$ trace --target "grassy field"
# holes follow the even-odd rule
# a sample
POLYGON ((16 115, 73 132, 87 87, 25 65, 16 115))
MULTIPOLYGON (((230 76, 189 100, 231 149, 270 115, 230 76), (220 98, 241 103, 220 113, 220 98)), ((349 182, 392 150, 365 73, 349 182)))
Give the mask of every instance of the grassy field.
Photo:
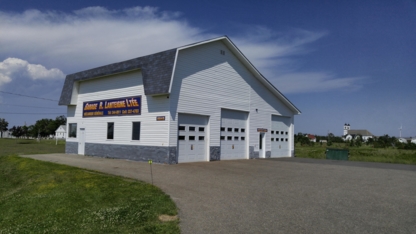
POLYGON ((57 146, 55 140, 42 140, 39 142, 35 140, 17 139, 12 139, 6 138, 8 139, 2 138, 4 139, 0 139, 0 156, 8 155, 13 154, 32 154, 55 153, 65 153, 65 141, 59 141, 57 146))
MULTIPOLYGON (((364 145, 360 147, 349 147, 350 156, 349 160, 352 161, 380 162, 387 163, 412 164, 416 164, 416 150, 403 150, 392 148, 373 148, 369 146, 364 145)), ((300 146, 300 144, 296 144, 295 149, 296 157, 313 158, 321 159, 325 159, 325 155, 326 145, 321 145, 317 144, 314 146, 300 146)), ((330 148, 338 148, 342 149, 346 147, 344 143, 334 143, 330 148)))
POLYGON ((159 215, 166 215, 173 216, 177 215, 177 209, 170 197, 154 186, 141 182, 72 167, 18 157, 17 153, 29 154, 34 153, 42 153, 63 152, 64 144, 55 145, 55 141, 44 141, 40 143, 30 140, 20 140, 0 139, 0 233, 180 233, 179 226, 177 220, 165 222, 159 220, 159 215))

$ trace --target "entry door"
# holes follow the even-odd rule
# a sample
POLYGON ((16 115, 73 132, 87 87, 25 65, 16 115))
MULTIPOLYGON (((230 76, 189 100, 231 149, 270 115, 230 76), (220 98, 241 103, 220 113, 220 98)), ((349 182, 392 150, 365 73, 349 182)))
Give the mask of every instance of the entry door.
POLYGON ((186 114, 179 114, 178 139, 178 163, 188 162, 192 162, 207 161, 207 130, 208 117, 206 116, 186 114))
POLYGON ((272 122, 270 138, 271 142, 271 157, 287 157, 291 155, 290 150, 290 135, 289 131, 290 127, 290 119, 289 117, 277 116, 272 116, 272 122))
POLYGON ((78 140, 78 154, 83 155, 85 154, 85 128, 80 128, 78 140))

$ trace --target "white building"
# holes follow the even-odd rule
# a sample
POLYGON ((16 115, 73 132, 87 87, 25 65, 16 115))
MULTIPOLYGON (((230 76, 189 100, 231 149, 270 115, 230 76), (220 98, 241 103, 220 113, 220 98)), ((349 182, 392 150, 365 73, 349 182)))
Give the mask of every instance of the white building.
POLYGON ((375 136, 372 134, 367 130, 351 130, 350 128, 350 124, 344 124, 343 137, 344 141, 348 140, 357 139, 361 136, 363 141, 366 142, 369 138, 373 138, 375 136))
POLYGON ((408 142, 408 140, 404 138, 401 137, 397 140, 401 143, 403 143, 407 144, 408 142))
POLYGON ((68 134, 66 146, 66 153, 138 160, 151 160, 158 162, 171 164, 185 162, 294 156, 294 115, 300 114, 299 110, 261 74, 226 36, 204 41, 162 52, 73 74, 67 76, 64 85, 59 104, 67 106, 67 124, 68 134))
POLYGON ((66 137, 66 125, 60 125, 56 131, 55 132, 55 138, 60 139, 65 139, 66 137))

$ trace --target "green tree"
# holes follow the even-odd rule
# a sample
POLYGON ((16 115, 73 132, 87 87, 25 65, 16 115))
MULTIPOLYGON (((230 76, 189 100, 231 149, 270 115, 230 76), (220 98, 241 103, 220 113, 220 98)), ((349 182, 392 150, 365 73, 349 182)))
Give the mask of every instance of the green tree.
POLYGON ((22 129, 22 137, 23 135, 26 139, 28 137, 29 129, 30 128, 25 125, 21 127, 22 129))
POLYGON ((8 128, 7 128, 9 123, 3 118, 0 118, 0 126, 1 138, 3 138, 3 132, 8 130, 8 128))
POLYGON ((17 138, 19 138, 23 135, 23 131, 21 126, 13 126, 10 130, 12 135, 17 138))

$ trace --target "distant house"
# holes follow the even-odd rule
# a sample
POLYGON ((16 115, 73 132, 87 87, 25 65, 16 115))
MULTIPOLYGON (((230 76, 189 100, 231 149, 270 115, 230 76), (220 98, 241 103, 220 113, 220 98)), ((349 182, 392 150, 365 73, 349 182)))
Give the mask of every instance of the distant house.
POLYGON ((56 131, 55 132, 55 137, 59 139, 66 139, 66 125, 60 125, 56 131))
POLYGON ((367 130, 351 130, 350 128, 350 124, 344 124, 343 140, 345 141, 354 139, 358 139, 358 138, 360 135, 363 141, 367 141, 370 138, 374 138, 374 135, 367 130))
POLYGON ((327 143, 327 140, 321 140, 318 142, 323 143, 327 143))
POLYGON ((5 131, 4 130, 2 137, 3 138, 14 138, 9 130, 5 131))
POLYGON ((311 143, 312 142, 316 142, 316 137, 314 135, 310 134, 305 134, 306 138, 307 136, 311 143))
POLYGON ((408 141, 408 140, 404 138, 399 138, 398 141, 402 143, 406 143, 407 145, 408 141))
POLYGON ((411 138, 411 143, 412 143, 416 144, 416 138, 412 139, 411 138))

